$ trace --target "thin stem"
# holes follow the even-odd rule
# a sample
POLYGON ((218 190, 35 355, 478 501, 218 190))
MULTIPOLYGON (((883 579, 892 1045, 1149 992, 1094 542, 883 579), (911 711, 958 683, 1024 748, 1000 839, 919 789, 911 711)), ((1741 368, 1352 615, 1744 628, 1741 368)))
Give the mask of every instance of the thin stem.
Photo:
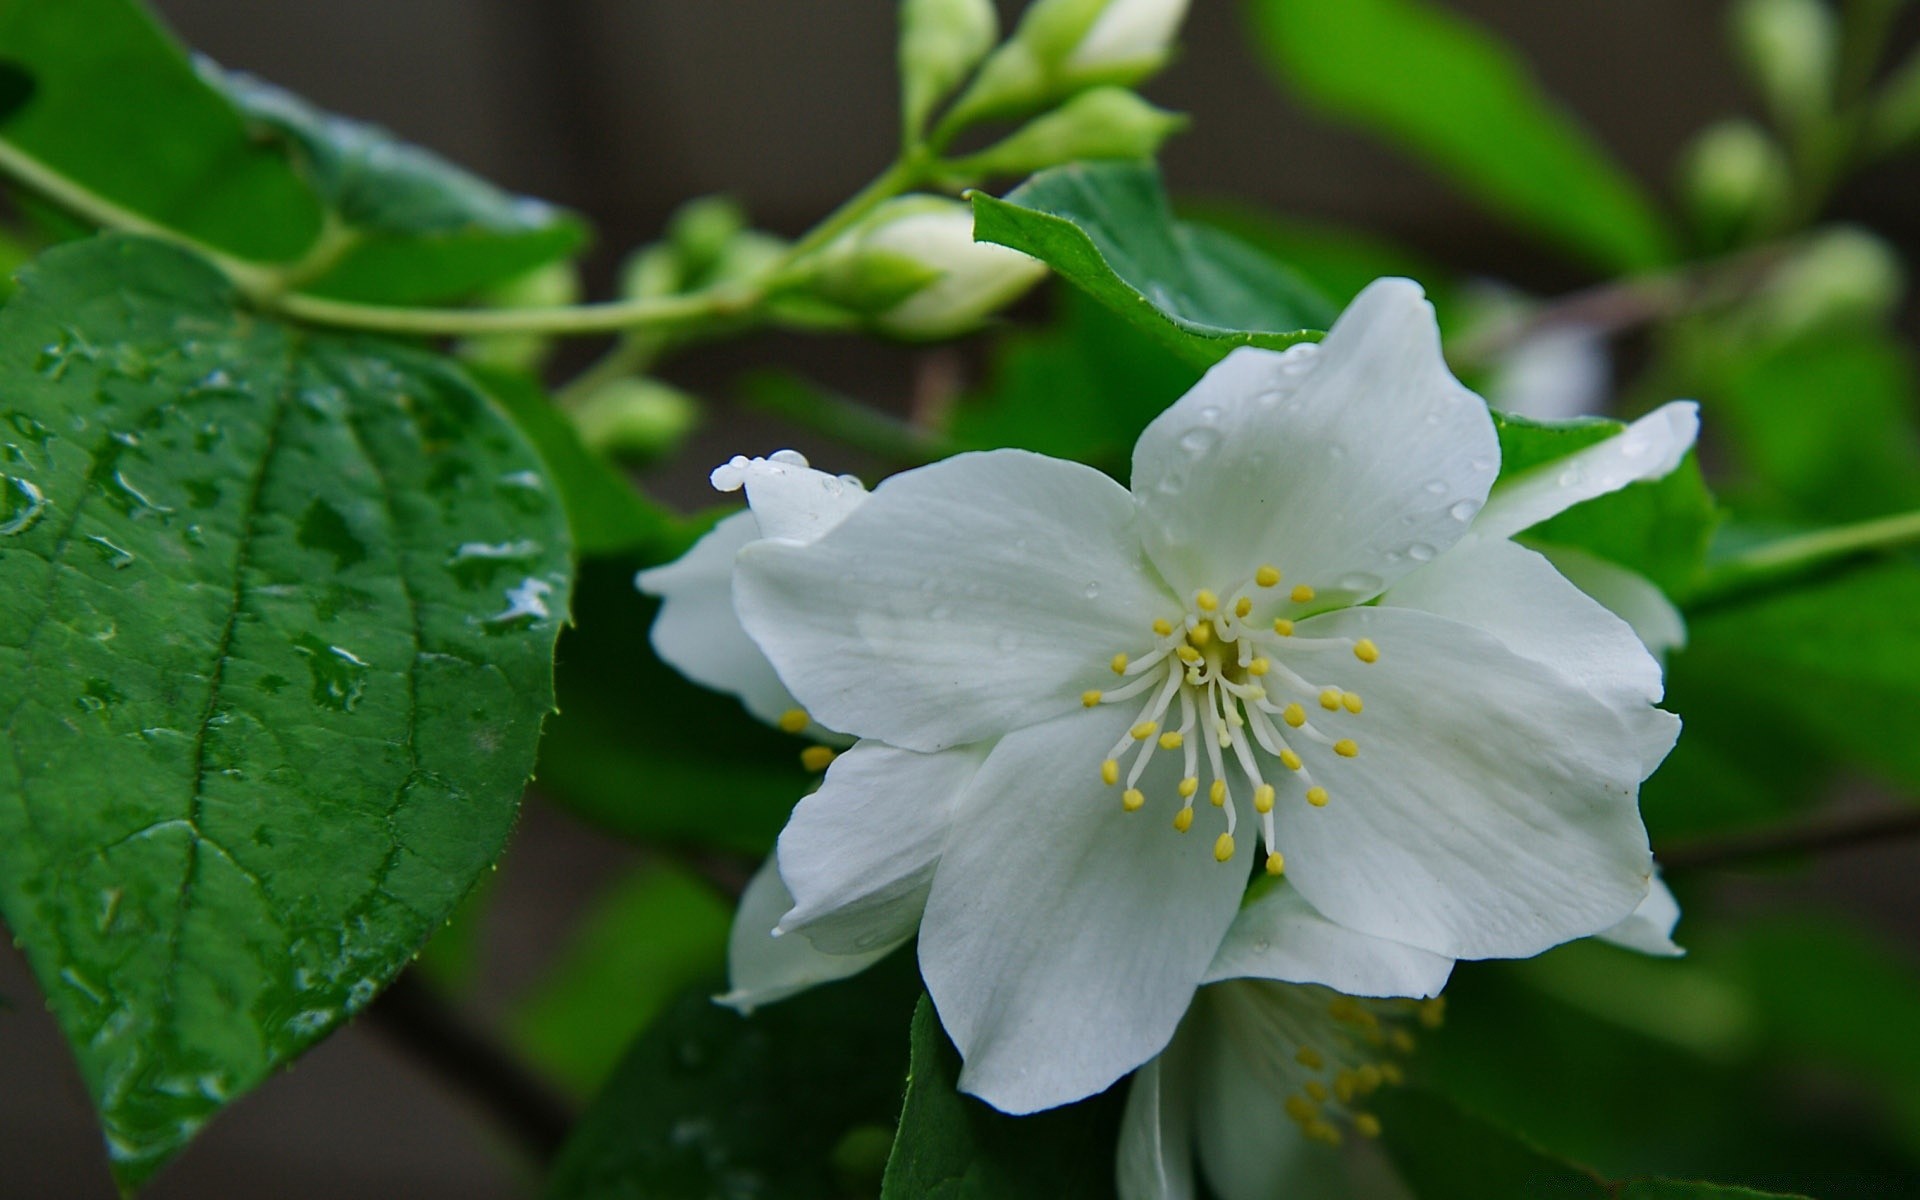
POLYGON ((759 300, 756 292, 730 289, 680 295, 555 307, 510 309, 422 308, 368 305, 299 294, 284 295, 270 301, 268 306, 291 318, 334 327, 413 336, 460 336, 514 333, 557 335, 589 335, 615 333, 638 328, 682 324, 709 317, 732 315, 751 308, 759 300))
POLYGON ((1690 610, 1724 602, 1747 593, 1818 569, 1842 559, 1876 551, 1891 550, 1920 540, 1920 510, 1777 540, 1716 564, 1687 596, 1684 606, 1690 610))
POLYGON ((409 973, 399 977, 367 1010, 367 1020, 456 1090, 475 1103, 536 1162, 545 1165, 555 1157, 573 1125, 574 1113, 544 1082, 468 1020, 430 986, 409 973))
POLYGON ((1675 871, 1724 867, 1764 859, 1853 848, 1920 836, 1920 807, 1877 812, 1689 842, 1660 849, 1656 855, 1664 870, 1675 871))

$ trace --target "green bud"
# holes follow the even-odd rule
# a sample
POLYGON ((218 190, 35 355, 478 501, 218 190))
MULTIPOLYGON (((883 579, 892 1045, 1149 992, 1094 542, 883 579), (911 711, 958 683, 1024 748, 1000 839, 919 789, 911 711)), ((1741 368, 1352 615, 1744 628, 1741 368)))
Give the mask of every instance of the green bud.
POLYGON ((1129 90, 1117 87, 1099 87, 1078 95, 1059 108, 1037 118, 998 143, 953 165, 969 176, 1024 175, 1054 165, 1077 160, 1152 157, 1165 139, 1184 126, 1186 118, 1153 106, 1129 90))
POLYGON ((1830 109, 1840 35, 1834 15, 1822 0, 1741 0, 1732 13, 1733 44, 1762 95, 1784 123, 1797 124, 1830 109))
POLYGON ((1892 152, 1920 140, 1920 53, 1914 53, 1887 81, 1873 101, 1869 114, 1868 134, 1872 148, 1881 153, 1892 152))
POLYGON ((1904 271, 1898 253, 1881 238, 1858 226, 1842 225, 1818 230, 1806 239, 1801 249, 1777 270, 1755 302, 1758 316, 1774 334, 1789 337, 1823 328, 1877 322, 1886 318, 1897 306, 1905 290, 1904 271))
POLYGON ((998 18, 991 0, 902 0, 900 39, 898 57, 902 88, 903 121, 910 136, 916 136, 924 127, 933 107, 952 92, 991 50, 999 34, 998 18))
POLYGON ((570 412, 583 442, 592 450, 612 457, 652 459, 672 454, 698 423, 700 411, 698 402, 689 395, 658 380, 643 378, 616 379, 592 392, 570 412))
MULTIPOLYGON (((484 305, 500 308, 552 308, 576 303, 583 292, 578 270, 570 263, 558 262, 545 265, 496 285, 479 297, 484 305)), ((466 339, 459 347, 459 355, 467 361, 529 373, 537 371, 552 350, 552 338, 533 334, 497 334, 466 339)))
POLYGON ((746 227, 746 213, 732 199, 720 196, 697 198, 682 205, 669 220, 666 240, 680 261, 683 280, 696 279, 708 274, 713 266, 724 254, 728 246, 746 227))
POLYGON ((1188 8, 1189 0, 1034 0, 1013 34, 985 63, 971 88, 953 107, 957 124, 989 117, 1011 117, 1031 112, 1083 89, 1104 84, 1133 86, 1162 68, 1170 56, 1174 35, 1188 8))
POLYGON ((1725 246, 1766 228, 1781 216, 1789 199, 1790 175, 1784 152, 1766 132, 1748 120, 1728 120, 1709 127, 1700 134, 1682 155, 1679 176, 1680 195, 1704 239, 1712 246, 1725 246))
POLYGON ((937 339, 964 333, 1019 296, 1046 274, 1045 264, 1005 247, 973 241, 972 209, 964 203, 943 197, 916 195, 889 200, 823 252, 811 286, 815 295, 864 317, 868 327, 893 336, 910 339, 937 339))

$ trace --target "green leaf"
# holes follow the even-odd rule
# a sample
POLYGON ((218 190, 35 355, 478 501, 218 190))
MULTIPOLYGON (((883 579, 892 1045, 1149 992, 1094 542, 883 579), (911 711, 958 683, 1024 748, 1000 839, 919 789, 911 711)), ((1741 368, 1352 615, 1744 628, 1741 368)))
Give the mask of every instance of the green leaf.
POLYGON ((788 1200, 832 1200, 873 1192, 871 1180, 846 1177, 833 1161, 835 1148, 865 1144, 892 1123, 907 1062, 907 1021, 918 985, 909 955, 897 955, 853 979, 833 983, 742 1017, 711 1003, 717 983, 682 996, 633 1046, 563 1151, 545 1191, 550 1200, 705 1200, 712 1197, 765 1196, 788 1200))
POLYGON ((1221 229, 1283 263, 1343 309, 1366 285, 1381 277, 1397 276, 1420 280, 1440 311, 1442 328, 1446 328, 1447 307, 1434 292, 1449 273, 1424 256, 1373 233, 1329 222, 1270 213, 1239 202, 1216 202, 1180 205, 1190 219, 1221 229))
MULTIPOLYGON (((1796 1200, 1796 1198, 1783 1193, 1765 1192, 1738 1186, 1674 1180, 1640 1180, 1627 1183, 1614 1194, 1614 1200, 1796 1200)), ((1802 1196, 1798 1200, 1808 1200, 1802 1196)))
POLYGON ((708 885, 680 870, 655 865, 632 875, 601 896, 546 975, 518 1004, 507 1025, 514 1041, 529 1059, 582 1097, 596 1092, 613 1070, 626 1046, 686 987, 706 981, 723 968, 732 909, 708 885))
POLYGON ((5 516, 0 519, 0 671, 9 681, 6 758, 0 768, 0 912, 24 947, 100 1111, 117 1175, 127 1187, 143 1181, 221 1107, 366 1006, 485 872, 507 838, 550 696, 552 646, 568 601, 567 529, 532 450, 484 397, 435 357, 371 341, 313 337, 237 311, 227 282, 193 256, 154 241, 110 236, 53 249, 23 274, 21 291, 0 313, 5 516))
MULTIPOLYGON (((1577 547, 1641 573, 1670 595, 1681 595, 1697 578, 1717 519, 1714 504, 1691 452, 1676 470, 1661 479, 1638 483, 1579 505, 1531 529, 1526 537, 1548 544, 1577 547)), ((1625 425, 1599 418, 1547 423, 1496 411, 1494 416, 1502 457, 1499 485, 1524 473, 1551 468, 1549 464, 1618 433, 1625 425)))
POLYGON ((1060 295, 1060 314, 1050 329, 1016 334, 1001 342, 987 386, 958 404, 951 425, 951 437, 964 448, 1015 447, 1102 466, 1125 479, 1133 446, 1143 428, 1197 382, 1200 371, 1158 343, 1141 337, 1130 325, 1080 292, 1067 292, 1060 295))
POLYGON ((647 640, 658 602, 639 594, 632 581, 638 568, 673 556, 665 553, 657 559, 609 559, 583 564, 576 600, 576 624, 560 640, 557 671, 560 714, 551 720, 541 743, 540 790, 603 829, 634 839, 721 849, 759 856, 768 853, 794 804, 808 791, 811 780, 798 761, 806 742, 765 726, 747 715, 735 699, 689 683, 654 654, 647 640))
POLYGON ((1288 268, 1219 229, 1180 221, 1173 215, 1157 169, 1149 163, 1079 163, 1039 173, 1002 200, 974 192, 975 239, 1003 244, 1044 260, 1060 275, 1196 366, 1207 367, 1241 344, 1280 349, 1318 336, 1335 314, 1328 301, 1288 268))
POLYGON ((585 227, 572 215, 541 202, 511 195, 422 148, 399 141, 384 129, 321 112, 297 96, 259 80, 204 65, 203 76, 231 99, 249 120, 283 139, 326 205, 345 227, 343 248, 323 273, 301 282, 301 291, 343 299, 409 305, 456 299, 574 253, 585 242, 585 227))
POLYGON ((619 469, 584 445, 573 422, 557 408, 535 379, 513 371, 469 365, 467 371, 499 402, 542 456, 564 502, 576 552, 584 556, 674 552, 689 539, 679 518, 647 498, 619 469))
POLYGON ((1532 1200, 1549 1195, 1557 1200, 1610 1200, 1610 1191, 1596 1174, 1558 1159, 1521 1138, 1475 1117, 1433 1093, 1415 1090, 1384 1094, 1376 1102, 1384 1129, 1384 1142, 1401 1175, 1418 1200, 1532 1200))
POLYGON ((141 6, 129 0, 0 0, 0 60, 32 79, 32 94, 12 117, 0 117, 0 150, 18 153, 132 212, 242 258, 273 262, 295 259, 313 243, 321 228, 321 205, 282 153, 253 139, 237 111, 200 81, 185 53, 141 6))
POLYGON ((1427 0, 1248 0, 1248 14, 1271 65, 1302 100, 1336 117, 1359 124, 1405 148, 1483 203, 1607 269, 1642 269, 1671 257, 1670 235, 1641 190, 1562 107, 1543 92, 1518 54, 1480 27, 1427 0))
POLYGON ((907 1093, 881 1194, 883 1200, 1098 1200, 1114 1195, 1114 1152, 1125 1084, 1074 1105, 1024 1117, 1007 1116, 956 1090, 961 1060, 941 1028, 930 999, 923 997, 913 1015, 912 1054, 907 1093))

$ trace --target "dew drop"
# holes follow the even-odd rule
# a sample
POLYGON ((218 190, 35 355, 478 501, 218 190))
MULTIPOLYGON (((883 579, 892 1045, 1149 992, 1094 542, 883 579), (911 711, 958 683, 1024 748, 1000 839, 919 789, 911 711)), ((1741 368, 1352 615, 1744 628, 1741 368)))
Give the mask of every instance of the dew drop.
POLYGON ((1446 481, 1436 478, 1428 481, 1423 485, 1423 490, 1432 495, 1438 496, 1444 494, 1448 490, 1446 481))
POLYGON ((1179 445, 1189 456, 1197 458, 1210 453, 1219 443, 1220 435, 1215 429, 1201 427, 1188 430, 1179 439, 1179 445))
POLYGON ((1089 581, 1085 586, 1083 590, 1083 594, 1086 599, 1091 600, 1097 599, 1101 591, 1100 584, 1096 581, 1089 581))
POLYGON ((94 547, 101 560, 116 570, 123 570, 133 565, 136 560, 135 555, 102 536, 90 535, 85 540, 94 547))
POLYGON ((31 481, 15 476, 0 476, 0 536, 12 536, 26 533, 43 517, 48 505, 42 492, 31 481))
POLYGON ((1217 406, 1205 406, 1199 410, 1199 418, 1204 424, 1211 425, 1218 423, 1223 411, 1217 406))
POLYGON ((1425 543, 1412 543, 1406 549, 1407 556, 1412 560, 1419 563, 1424 563, 1432 561, 1436 554, 1435 547, 1425 543))
POLYGON ((1477 513, 1480 507, 1478 502, 1471 500, 1462 500, 1457 502, 1448 509, 1449 514, 1453 519, 1464 523, 1471 520, 1477 513))
POLYGON ((1379 576, 1365 572, 1353 572, 1341 577, 1338 582, 1338 587, 1342 590, 1361 595, 1371 595, 1380 591, 1384 583, 1379 576))
POLYGON ((1559 476, 1557 481, 1560 487, 1577 487, 1585 481, 1585 475, 1581 469, 1574 467, 1563 471, 1559 476))

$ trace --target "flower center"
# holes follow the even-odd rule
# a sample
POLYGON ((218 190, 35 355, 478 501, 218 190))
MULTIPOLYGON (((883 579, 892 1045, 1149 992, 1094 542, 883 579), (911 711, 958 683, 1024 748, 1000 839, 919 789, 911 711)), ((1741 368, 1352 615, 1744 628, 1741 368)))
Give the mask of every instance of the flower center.
POLYGON ((1209 803, 1223 812, 1224 828, 1213 844, 1217 862, 1233 858, 1238 817, 1226 764, 1230 755, 1251 785, 1253 807, 1260 820, 1267 872, 1279 875, 1285 860, 1275 841, 1273 812, 1282 787, 1317 808, 1328 804, 1329 792, 1315 780, 1300 752, 1300 746, 1329 749, 1338 759, 1356 758, 1360 746, 1349 733, 1363 711, 1362 697, 1335 682, 1310 680, 1286 665, 1292 651, 1336 645, 1348 648, 1363 665, 1377 661, 1380 649, 1369 639, 1295 638, 1294 622, 1315 600, 1315 589, 1303 584, 1281 591, 1282 572, 1270 565, 1258 568, 1252 579, 1223 593, 1200 589, 1183 615, 1152 621, 1153 642, 1142 655, 1115 654, 1108 666, 1125 681, 1110 690, 1086 690, 1081 699, 1088 708, 1146 697, 1132 726, 1099 765, 1103 783, 1123 787, 1122 806, 1128 813, 1143 809, 1148 799, 1137 785, 1157 750, 1182 753, 1184 762, 1173 828, 1183 833, 1191 829, 1203 781, 1209 803))

